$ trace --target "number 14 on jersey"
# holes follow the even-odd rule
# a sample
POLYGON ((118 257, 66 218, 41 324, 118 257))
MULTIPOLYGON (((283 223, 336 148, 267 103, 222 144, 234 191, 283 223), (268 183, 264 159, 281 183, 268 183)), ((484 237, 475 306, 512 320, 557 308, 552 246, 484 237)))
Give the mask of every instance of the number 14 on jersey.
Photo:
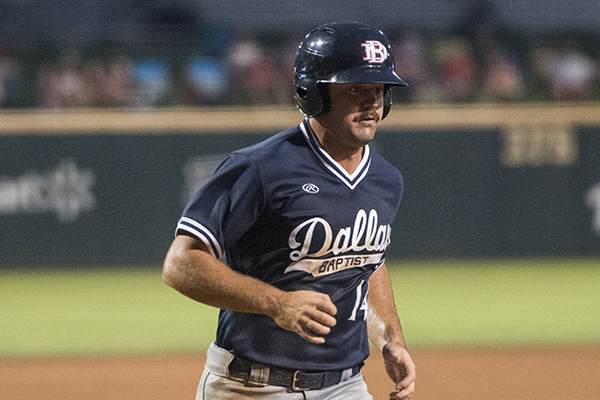
POLYGON ((365 285, 365 280, 362 280, 359 284, 356 289, 356 300, 350 317, 349 318, 350 321, 355 321, 359 311, 363 311, 363 320, 366 320, 367 316, 368 308, 367 300, 368 288, 368 283, 365 285), (365 286, 364 290, 363 294, 363 286, 365 286))

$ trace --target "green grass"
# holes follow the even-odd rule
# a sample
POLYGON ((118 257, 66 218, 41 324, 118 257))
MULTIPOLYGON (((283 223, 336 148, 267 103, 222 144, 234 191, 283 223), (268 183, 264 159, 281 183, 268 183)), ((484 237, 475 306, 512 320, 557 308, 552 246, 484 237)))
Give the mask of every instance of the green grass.
MULTIPOLYGON (((600 343, 600 259, 544 259, 540 260, 442 261, 399 262, 389 264, 398 307, 407 341, 412 346, 453 345, 514 345, 580 343, 600 343)), ((214 338, 218 311, 185 298, 162 282, 160 268, 139 268, 42 271, 38 270, 0 271, 0 357, 19 356, 185 352, 203 351, 214 338)))
POLYGON ((4 272, 0 275, 0 356, 129 353, 198 351, 205 348, 215 335, 218 310, 193 302, 162 283, 160 268, 132 268, 112 269, 52 271, 4 272))
POLYGON ((414 345, 519 345, 600 343, 600 259, 543 259, 539 260, 514 260, 427 262, 400 264, 390 269, 400 316, 407 341, 414 345))

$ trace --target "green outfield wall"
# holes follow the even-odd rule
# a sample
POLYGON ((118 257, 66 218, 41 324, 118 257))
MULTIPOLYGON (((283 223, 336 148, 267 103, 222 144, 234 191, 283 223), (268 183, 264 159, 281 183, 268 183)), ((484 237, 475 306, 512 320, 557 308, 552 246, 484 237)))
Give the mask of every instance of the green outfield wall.
MULTIPOLYGON (((145 112, 5 112, 0 115, 0 268, 20 266, 160 264, 173 236, 176 222, 188 198, 208 179, 223 156, 230 151, 257 142, 300 122, 302 116, 293 108, 271 109, 224 109, 145 112)), ((600 255, 600 105, 571 106, 475 107, 396 107, 382 125, 372 145, 403 172, 406 193, 392 232, 391 258, 530 256, 535 255, 600 255)))

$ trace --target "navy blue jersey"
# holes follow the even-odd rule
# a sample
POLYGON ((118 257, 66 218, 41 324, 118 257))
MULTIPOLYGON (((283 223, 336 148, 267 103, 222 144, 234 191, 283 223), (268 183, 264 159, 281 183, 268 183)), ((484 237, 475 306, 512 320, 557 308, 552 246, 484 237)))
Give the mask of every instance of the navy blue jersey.
POLYGON ((230 268, 268 283, 286 291, 309 290, 328 294, 337 308, 337 323, 326 337, 325 344, 311 344, 295 333, 282 329, 269 316, 221 310, 218 321, 217 344, 239 356, 264 364, 307 370, 334 370, 347 368, 363 362, 369 354, 366 320, 368 283, 369 276, 384 262, 386 248, 390 241, 390 227, 399 207, 403 186, 402 177, 396 168, 367 145, 360 165, 351 176, 327 154, 305 120, 298 126, 280 133, 259 144, 231 153, 218 168, 212 180, 193 197, 184 211, 176 229, 191 233, 209 245, 216 258, 225 253, 230 268))

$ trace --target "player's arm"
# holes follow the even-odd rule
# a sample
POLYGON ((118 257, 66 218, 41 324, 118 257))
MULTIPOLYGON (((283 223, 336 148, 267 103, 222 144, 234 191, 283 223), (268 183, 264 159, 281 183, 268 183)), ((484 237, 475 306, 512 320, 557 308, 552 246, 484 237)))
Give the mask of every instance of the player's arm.
POLYGON ((397 391, 390 394, 390 399, 409 399, 413 395, 416 375, 415 366, 407 350, 394 300, 392 289, 387 269, 384 263, 369 279, 369 289, 368 300, 369 310, 367 319, 369 338, 382 352, 384 359, 386 371, 391 379, 395 382, 397 391))
POLYGON ((163 269, 163 280, 170 286, 191 299, 214 307, 241 312, 269 315, 282 328, 295 332, 310 342, 318 344, 326 341, 321 335, 326 335, 336 323, 334 316, 337 310, 327 294, 306 291, 286 292, 259 280, 236 272, 218 260, 207 251, 208 247, 203 241, 186 234, 181 234, 176 236, 165 258, 163 269))

